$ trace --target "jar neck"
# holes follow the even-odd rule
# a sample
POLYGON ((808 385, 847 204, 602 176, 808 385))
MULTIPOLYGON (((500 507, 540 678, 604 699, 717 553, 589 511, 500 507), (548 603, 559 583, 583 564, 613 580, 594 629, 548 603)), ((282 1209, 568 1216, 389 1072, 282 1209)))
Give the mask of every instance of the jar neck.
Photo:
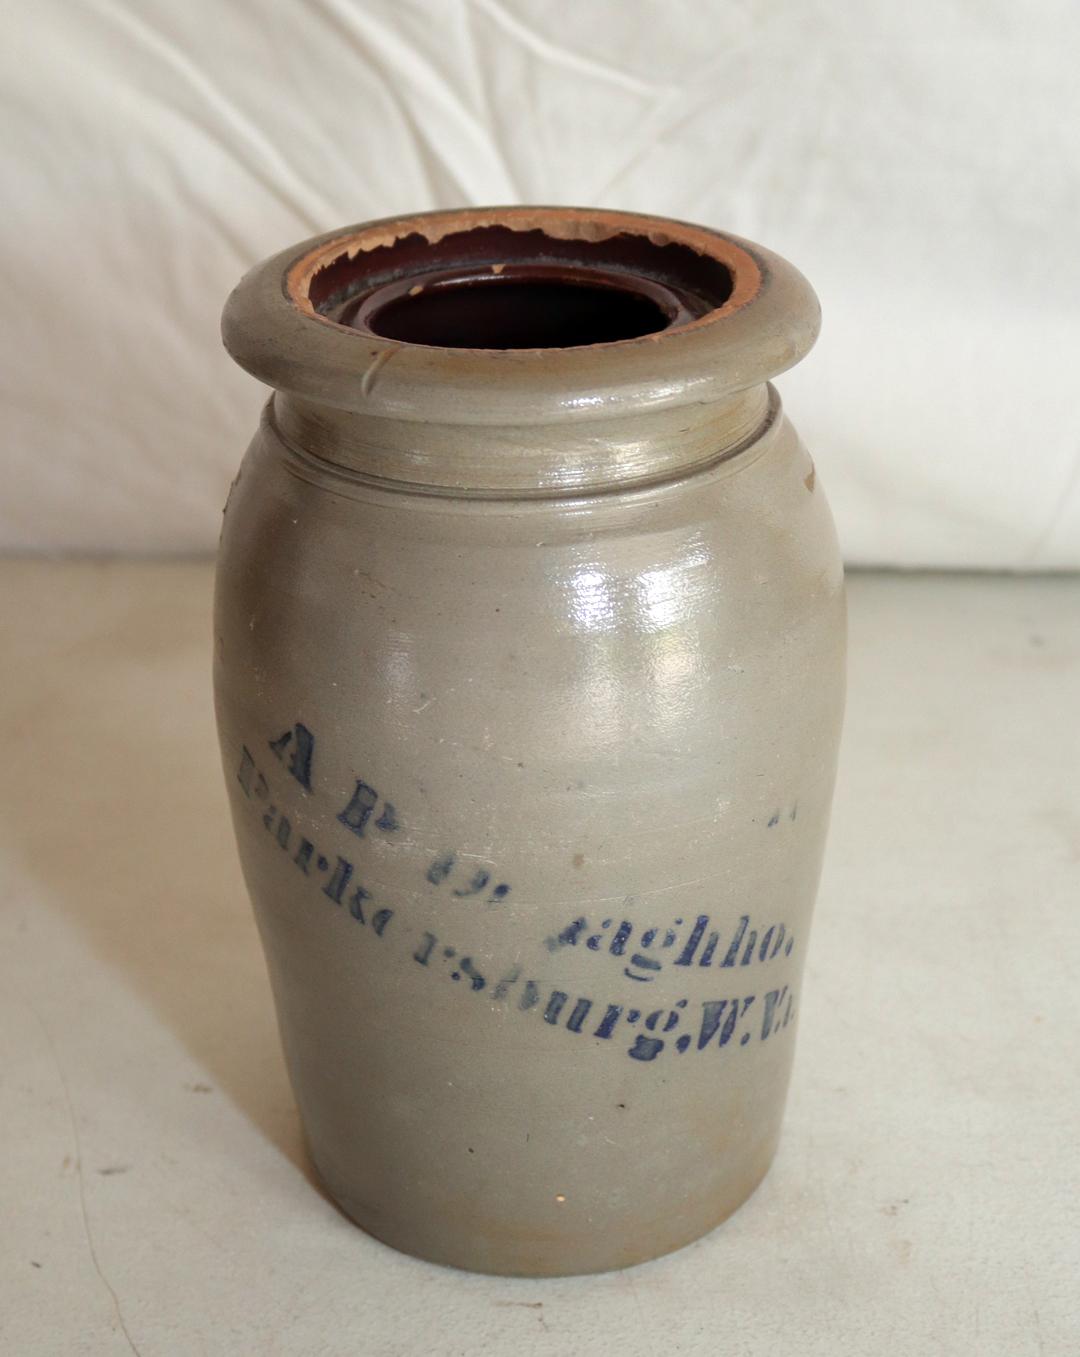
POLYGON ((276 391, 268 408, 268 422, 286 446, 331 468, 402 488, 469 498, 563 497, 639 487, 684 476, 735 456, 759 440, 779 418, 780 402, 774 387, 764 381, 717 401, 639 410, 630 416, 574 418, 536 424, 464 423, 414 420, 365 414, 315 402, 290 392, 276 391))

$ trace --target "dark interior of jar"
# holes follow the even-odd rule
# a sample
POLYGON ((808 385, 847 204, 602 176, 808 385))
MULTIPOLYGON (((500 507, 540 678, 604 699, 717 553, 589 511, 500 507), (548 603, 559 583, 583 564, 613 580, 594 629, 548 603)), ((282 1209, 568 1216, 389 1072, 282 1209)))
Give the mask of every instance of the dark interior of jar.
POLYGON ((659 331, 673 322, 675 306, 664 307, 665 298, 629 285, 612 284, 607 273, 595 279, 565 270, 547 272, 543 266, 518 265, 513 274, 453 270, 427 276, 402 292, 392 284, 371 291, 347 305, 340 319, 345 323, 391 339, 422 345, 494 349, 562 347, 617 341, 659 331))
POLYGON ((727 266, 680 243, 656 244, 645 236, 627 232, 599 241, 559 239, 539 230, 515 231, 503 226, 486 226, 447 235, 433 245, 417 233, 349 258, 347 250, 317 271, 309 283, 309 299, 319 315, 372 334, 412 344, 484 349, 565 348, 633 339, 689 322, 722 305, 732 293, 733 279, 727 266))

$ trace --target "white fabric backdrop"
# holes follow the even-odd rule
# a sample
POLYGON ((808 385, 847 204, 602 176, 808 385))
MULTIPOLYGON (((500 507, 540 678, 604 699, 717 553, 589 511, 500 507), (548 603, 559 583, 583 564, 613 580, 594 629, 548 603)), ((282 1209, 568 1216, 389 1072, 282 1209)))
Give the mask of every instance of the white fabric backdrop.
POLYGON ((6 303, 3 332, 4 465, 0 547, 148 552, 212 550, 226 488, 264 395, 219 349, 217 316, 227 291, 252 262, 294 240, 350 221, 426 207, 520 201, 617 206, 678 216, 737 231, 788 255, 822 295, 826 326, 816 352, 779 385, 827 483, 848 560, 859 563, 1029 568, 1080 566, 1080 78, 1080 6, 1072 0, 867 0, 866 4, 640 0, 41 0, 7 6, 3 28, 0 273, 6 303))

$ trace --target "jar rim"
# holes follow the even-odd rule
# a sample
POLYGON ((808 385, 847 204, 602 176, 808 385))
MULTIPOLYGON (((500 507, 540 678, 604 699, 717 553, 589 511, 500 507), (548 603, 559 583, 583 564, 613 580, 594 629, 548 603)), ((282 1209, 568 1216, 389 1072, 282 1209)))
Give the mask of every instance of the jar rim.
MULTIPOLYGON (((562 267, 563 276, 587 283, 592 277, 651 292, 659 286, 683 302, 681 319, 662 332, 710 323, 750 302, 762 285, 761 269, 752 256, 733 240, 673 221, 661 228, 656 218, 640 224, 624 213, 586 212, 580 209, 521 209, 502 214, 503 220, 486 220, 492 214, 461 211, 386 226, 376 223, 323 243, 304 253, 288 271, 285 281, 286 293, 299 309, 328 324, 341 324, 337 314, 342 304, 371 289, 456 270, 473 273, 481 265, 495 286, 519 270, 562 267)), ((601 343, 629 344, 639 339, 655 341, 660 329, 645 335, 565 344, 520 344, 537 362, 549 347, 598 349, 601 343)), ((505 345, 427 345, 493 353, 504 351, 505 345)), ((422 282, 409 291, 424 291, 422 282)))
POLYGON ((812 346, 820 324, 816 296, 800 273, 780 257, 735 235, 663 217, 605 209, 515 206, 437 211, 370 222, 310 239, 259 264, 246 275, 226 303, 222 327, 226 347, 239 364, 269 386, 317 403, 370 416, 453 424, 532 424, 628 416, 643 410, 720 400, 793 366, 812 346), (385 285, 400 299, 400 281, 466 266, 488 270, 494 279, 505 270, 555 262, 572 282, 611 270, 662 309, 664 290, 685 305, 671 322, 623 336, 615 325, 613 336, 586 343, 518 343, 514 347, 423 342, 378 333, 369 320, 350 325, 341 308, 385 285))

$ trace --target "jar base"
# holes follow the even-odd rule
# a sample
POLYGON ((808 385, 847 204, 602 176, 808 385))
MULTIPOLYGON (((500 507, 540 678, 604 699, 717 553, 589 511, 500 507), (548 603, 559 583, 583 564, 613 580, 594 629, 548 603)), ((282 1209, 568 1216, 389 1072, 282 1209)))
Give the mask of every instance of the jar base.
POLYGON ((776 1154, 777 1142, 773 1140, 762 1157, 763 1162, 704 1221, 697 1218, 680 1230, 676 1221, 661 1235, 653 1235, 650 1242, 631 1242, 613 1250, 609 1246, 612 1231, 596 1231, 594 1250, 583 1240, 574 1253, 578 1261, 567 1266, 568 1242, 562 1238, 554 1245, 540 1236, 531 1241, 523 1240, 521 1231, 515 1231, 512 1244, 485 1239, 441 1247, 429 1221, 418 1229, 379 1219, 379 1213, 350 1200, 348 1193, 336 1189, 323 1172, 309 1146, 309 1160, 323 1190, 350 1222, 384 1245, 415 1259, 473 1273, 493 1276, 546 1278, 594 1275, 623 1270, 671 1255, 712 1233, 748 1201, 767 1175, 776 1154))

